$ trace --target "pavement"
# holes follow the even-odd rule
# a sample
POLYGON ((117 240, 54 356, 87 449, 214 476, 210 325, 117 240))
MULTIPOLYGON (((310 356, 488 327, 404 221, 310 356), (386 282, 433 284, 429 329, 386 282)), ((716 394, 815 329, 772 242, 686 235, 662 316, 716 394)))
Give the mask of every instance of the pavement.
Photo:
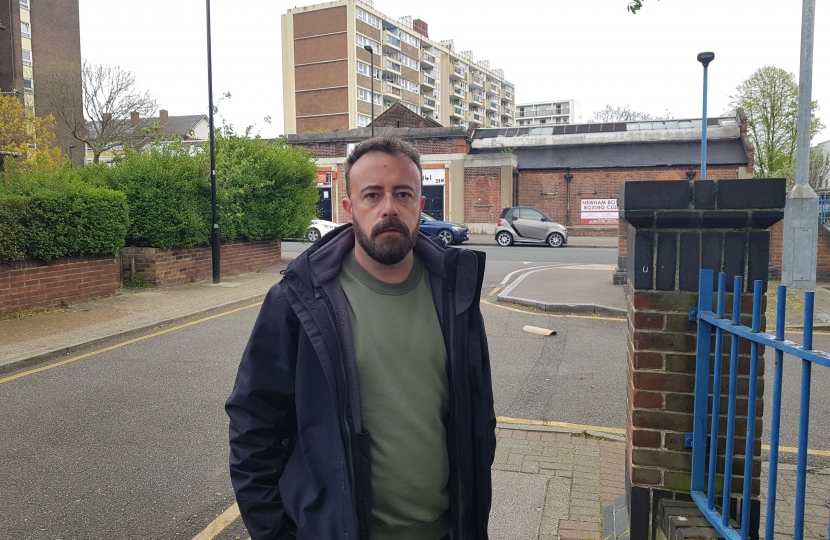
MULTIPOLYGON (((609 428, 499 417, 497 447, 493 471, 494 489, 490 536, 495 540, 521 539, 568 540, 627 538, 627 516, 624 510, 624 441, 622 430, 609 428)), ((255 273, 223 276, 222 283, 215 285, 206 281, 172 287, 139 289, 125 288, 114 297, 76 304, 61 310, 28 313, 0 319, 0 380, 3 373, 59 358, 85 348, 98 348, 146 333, 260 301, 274 283, 279 281, 284 264, 255 273)), ((490 294, 502 302, 524 305, 536 309, 618 317, 625 316, 626 302, 624 288, 611 285, 612 266, 540 264, 541 268, 534 268, 508 279, 490 294)), ((826 538, 827 503, 830 492, 830 469, 821 469, 808 476, 808 537, 826 538)), ((790 513, 794 498, 794 471, 782 465, 779 482, 779 512, 790 513)), ((804 292, 790 291, 787 298, 787 328, 799 328, 803 323, 804 292)), ((830 327, 830 290, 820 285, 815 292, 816 328, 830 327)), ((616 248, 616 238, 572 237, 568 246, 616 248)), ((494 245, 491 235, 471 235, 469 245, 494 245)), ((785 516, 779 518, 782 537, 792 536, 791 520, 785 516)), ((770 283, 769 309, 775 309, 777 284, 770 283)), ((769 327, 774 326, 774 317, 768 312, 769 327)))

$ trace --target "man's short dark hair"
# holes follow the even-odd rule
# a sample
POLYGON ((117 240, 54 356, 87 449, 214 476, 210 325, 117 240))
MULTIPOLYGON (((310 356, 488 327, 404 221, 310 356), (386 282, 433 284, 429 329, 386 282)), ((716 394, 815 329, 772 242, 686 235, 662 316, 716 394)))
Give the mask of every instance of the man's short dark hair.
MULTIPOLYGON (((420 154, 412 144, 398 137, 392 136, 382 136, 366 140, 357 145, 347 159, 344 168, 347 196, 350 196, 350 172, 353 165, 364 155, 371 152, 380 152, 388 155, 410 159, 416 166, 421 177, 422 173, 422 167, 420 161, 420 154)), ((419 186, 422 181, 419 177, 419 186)))

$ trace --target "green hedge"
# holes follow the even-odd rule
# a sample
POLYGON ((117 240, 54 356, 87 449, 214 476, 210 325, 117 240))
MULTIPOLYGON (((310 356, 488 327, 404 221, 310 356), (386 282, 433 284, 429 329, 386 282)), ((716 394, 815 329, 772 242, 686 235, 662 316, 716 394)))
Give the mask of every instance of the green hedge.
POLYGON ((29 198, 20 196, 0 194, 0 262, 7 263, 27 259, 26 230, 26 224, 28 220, 29 198))
POLYGON ((10 180, 0 191, 3 209, 0 213, 3 231, 9 230, 11 240, 2 244, 0 259, 4 262, 26 259, 46 261, 67 256, 103 255, 116 253, 124 244, 129 220, 126 198, 124 194, 105 188, 87 185, 78 170, 66 169, 56 173, 24 175, 10 180))
POLYGON ((125 194, 129 205, 130 221, 126 245, 167 249, 209 245, 211 226, 210 190, 206 161, 202 155, 191 155, 180 146, 172 145, 148 149, 140 153, 130 152, 106 170, 106 180, 109 187, 125 194))

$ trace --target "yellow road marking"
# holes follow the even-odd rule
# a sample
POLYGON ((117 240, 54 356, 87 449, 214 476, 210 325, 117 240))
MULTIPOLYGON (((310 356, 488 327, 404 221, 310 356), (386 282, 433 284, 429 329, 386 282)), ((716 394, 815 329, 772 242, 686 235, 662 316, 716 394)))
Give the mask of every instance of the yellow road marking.
POLYGON ((497 294, 501 289, 500 287, 497 287, 491 291, 488 295, 490 297, 491 297, 497 294))
POLYGON ((625 435, 626 429, 588 425, 569 423, 565 422, 533 420, 499 416, 495 419, 501 423, 521 425, 528 425, 565 428, 583 430, 587 430, 620 435, 625 435))
POLYGON ((233 522, 240 517, 240 514, 237 503, 234 503, 212 522, 202 531, 191 540, 212 540, 217 536, 233 522))
POLYGON ((52 369, 61 366, 86 358, 123 347, 138 342, 175 331, 204 322, 231 314, 254 307, 260 306, 262 302, 252 304, 193 321, 143 336, 125 341, 108 347, 87 353, 45 366, 23 372, 4 378, 0 378, 0 384, 40 372, 52 369))
POLYGON ((560 318, 576 318, 596 320, 626 322, 627 318, 621 318, 601 316, 585 315, 558 314, 550 313, 541 313, 514 308, 493 303, 486 300, 479 301, 484 304, 502 309, 533 315, 560 318))

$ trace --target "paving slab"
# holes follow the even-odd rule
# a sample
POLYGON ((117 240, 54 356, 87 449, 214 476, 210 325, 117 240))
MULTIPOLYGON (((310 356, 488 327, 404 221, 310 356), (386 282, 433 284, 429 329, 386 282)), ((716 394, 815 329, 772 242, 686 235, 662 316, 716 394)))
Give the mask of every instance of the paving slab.
POLYGON ((548 481, 547 477, 536 474, 536 471, 527 471, 533 474, 496 470, 492 472, 493 484, 493 496, 489 530, 489 537, 494 540, 513 540, 517 538, 537 538, 545 502, 548 481))

